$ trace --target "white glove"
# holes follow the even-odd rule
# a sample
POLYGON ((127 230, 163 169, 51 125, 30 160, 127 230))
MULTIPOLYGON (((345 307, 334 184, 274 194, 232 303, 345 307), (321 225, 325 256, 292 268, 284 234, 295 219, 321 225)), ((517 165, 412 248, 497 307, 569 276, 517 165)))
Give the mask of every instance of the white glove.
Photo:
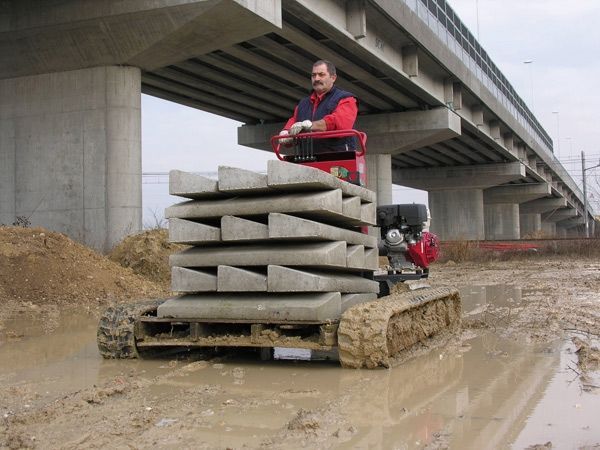
MULTIPOLYGON (((291 138, 282 138, 278 140, 281 145, 289 145, 293 143, 293 139, 291 138)), ((288 136, 289 134, 288 130, 281 130, 279 134, 279 136, 288 136)))
POLYGON ((292 135, 296 135, 302 131, 310 131, 312 127, 312 122, 309 120, 303 120, 305 121, 295 123, 290 127, 289 134, 292 135))

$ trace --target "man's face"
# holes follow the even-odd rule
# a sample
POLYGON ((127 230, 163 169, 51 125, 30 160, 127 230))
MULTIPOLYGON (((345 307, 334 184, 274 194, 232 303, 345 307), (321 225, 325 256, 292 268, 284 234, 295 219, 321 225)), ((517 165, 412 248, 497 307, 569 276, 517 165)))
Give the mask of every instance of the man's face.
POLYGON ((313 66, 312 71, 311 78, 312 82, 312 86, 314 90, 317 94, 321 94, 329 92, 333 86, 333 85, 337 77, 338 76, 329 74, 327 67, 324 63, 319 65, 313 66))

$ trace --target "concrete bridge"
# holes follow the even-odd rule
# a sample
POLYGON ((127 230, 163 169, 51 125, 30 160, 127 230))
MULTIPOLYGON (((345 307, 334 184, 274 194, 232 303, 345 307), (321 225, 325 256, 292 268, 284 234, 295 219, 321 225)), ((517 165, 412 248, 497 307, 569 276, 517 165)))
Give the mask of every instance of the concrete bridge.
POLYGON ((268 137, 279 131, 298 100, 309 91, 311 63, 320 58, 333 60, 338 68, 338 85, 356 94, 360 101, 359 127, 369 135, 369 184, 378 194, 380 204, 391 203, 392 183, 429 191, 433 230, 444 239, 512 239, 538 232, 559 236, 584 232, 585 215, 583 194, 553 154, 552 141, 520 97, 444 0, 141 0, 68 0, 44 3, 35 0, 0 0, 0 223, 12 223, 18 215, 28 217, 32 223, 62 231, 98 249, 108 249, 128 233, 141 228, 141 92, 244 122, 237 134, 241 145, 268 150, 268 137))

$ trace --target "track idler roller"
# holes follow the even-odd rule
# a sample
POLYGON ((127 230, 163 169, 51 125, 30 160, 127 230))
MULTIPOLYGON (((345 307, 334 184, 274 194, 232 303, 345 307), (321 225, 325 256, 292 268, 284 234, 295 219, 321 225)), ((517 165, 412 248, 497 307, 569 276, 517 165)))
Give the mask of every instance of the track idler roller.
POLYGON ((429 288, 410 292, 391 295, 368 303, 356 305, 346 311, 342 316, 338 330, 338 341, 340 361, 343 367, 358 368, 390 367, 392 359, 419 342, 424 342, 443 333, 456 332, 461 326, 461 303, 457 290, 445 288, 429 288))

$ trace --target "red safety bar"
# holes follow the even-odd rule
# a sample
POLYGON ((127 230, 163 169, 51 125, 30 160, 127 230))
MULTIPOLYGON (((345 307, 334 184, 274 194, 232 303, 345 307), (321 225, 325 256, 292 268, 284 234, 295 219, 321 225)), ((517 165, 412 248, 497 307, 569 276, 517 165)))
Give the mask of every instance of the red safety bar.
POLYGON ((313 138, 317 139, 336 138, 348 137, 353 136, 357 137, 361 150, 355 154, 357 157, 362 156, 366 153, 366 145, 367 137, 366 133, 351 129, 346 130, 342 130, 324 131, 300 133, 294 136, 286 135, 276 135, 271 138, 271 145, 279 160, 284 160, 284 157, 281 155, 280 150, 281 145, 279 141, 283 139, 306 139, 313 138))

